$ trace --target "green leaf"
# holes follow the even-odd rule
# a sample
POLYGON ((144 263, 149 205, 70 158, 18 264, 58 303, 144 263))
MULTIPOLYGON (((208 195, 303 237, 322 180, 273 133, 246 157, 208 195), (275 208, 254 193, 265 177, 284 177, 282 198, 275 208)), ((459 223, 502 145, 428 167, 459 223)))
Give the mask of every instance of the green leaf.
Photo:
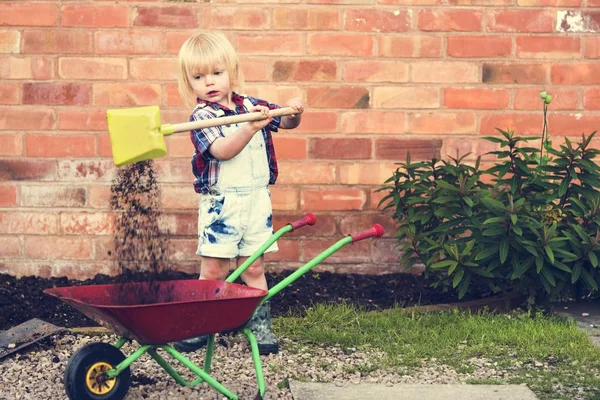
POLYGON ((504 211, 505 209, 504 204, 500 202, 489 197, 483 197, 481 200, 484 205, 489 209, 493 211, 504 211))
POLYGON ((574 266, 573 271, 571 277, 571 283, 574 284, 578 280, 582 269, 581 264, 582 263, 578 263, 574 266))
POLYGON ((493 255, 495 255, 498 250, 498 246, 492 246, 484 248, 482 251, 479 252, 475 258, 476 262, 478 260, 482 260, 488 258, 493 255))
POLYGON ((464 269, 459 269, 454 276, 453 281, 453 288, 456 288, 463 278, 464 274, 464 269))
POLYGON ((549 270, 548 268, 543 268, 541 272, 541 274, 548 282, 552 287, 556 286, 556 283, 552 274, 549 270))
POLYGON ((559 186, 558 192, 558 196, 561 197, 565 194, 568 188, 569 182, 570 184, 570 179, 563 179, 559 186))
POLYGON ((473 268, 471 271, 474 273, 487 278, 494 278, 494 274, 491 272, 485 269, 479 268, 473 268))
POLYGON ((504 239, 502 239, 500 243, 499 252, 501 265, 502 263, 503 265, 507 258, 509 249, 509 245, 507 241, 504 239))
POLYGON ((468 273, 464 279, 463 278, 459 286, 458 298, 461 299, 462 299, 467 291, 471 280, 471 275, 469 274, 468 273))
POLYGON ((453 260, 449 260, 447 259, 435 263, 432 265, 431 266, 432 269, 438 269, 446 267, 453 265, 454 265, 454 268, 458 262, 453 260))
POLYGON ((591 263, 594 268, 597 268, 598 264, 598 260, 596 254, 592 251, 591 251, 588 253, 588 257, 591 263))
POLYGON ((581 276, 582 280, 586 283, 587 286, 595 290, 598 290, 598 286, 595 280, 591 274, 584 268, 582 268, 581 271, 581 276))
POLYGON ((513 232, 520 236, 522 236, 523 232, 521 228, 519 226, 513 225, 511 228, 513 232))
POLYGON ((538 256, 535 261, 536 265, 537 272, 538 274, 540 273, 542 269, 544 264, 544 260, 542 256, 538 256))
POLYGON ((510 216, 512 224, 514 225, 517 224, 518 218, 519 217, 515 214, 511 214, 510 216))
POLYGON ((482 223, 485 225, 493 223, 503 222, 504 220, 504 218, 500 217, 491 217, 493 218, 489 218, 482 223))
POLYGON ((544 245, 544 250, 545 250, 552 265, 553 263, 554 265, 554 254, 550 246, 546 245, 545 247, 544 245))

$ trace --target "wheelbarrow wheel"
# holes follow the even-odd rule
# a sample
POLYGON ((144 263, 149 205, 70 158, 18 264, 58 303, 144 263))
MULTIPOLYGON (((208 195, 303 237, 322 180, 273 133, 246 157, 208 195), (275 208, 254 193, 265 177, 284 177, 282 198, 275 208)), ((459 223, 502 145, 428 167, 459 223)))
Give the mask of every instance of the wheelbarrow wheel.
POLYGON ((124 370, 115 378, 107 379, 103 373, 115 367, 126 358, 121 351, 109 343, 92 343, 81 348, 72 356, 68 363, 65 371, 64 382, 66 392, 70 400, 120 400, 124 398, 129 389, 131 374, 129 367, 124 370))

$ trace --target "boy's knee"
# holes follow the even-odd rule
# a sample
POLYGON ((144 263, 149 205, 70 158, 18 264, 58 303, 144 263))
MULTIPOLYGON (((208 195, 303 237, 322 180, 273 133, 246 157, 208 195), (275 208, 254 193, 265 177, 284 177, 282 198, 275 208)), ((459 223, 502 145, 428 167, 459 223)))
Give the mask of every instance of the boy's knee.
POLYGON ((201 268, 200 278, 210 280, 221 280, 225 279, 228 273, 229 267, 229 260, 224 261, 212 259, 210 260, 203 260, 201 268))
POLYGON ((245 277, 253 278, 257 278, 261 277, 264 273, 264 269, 262 263, 254 263, 246 269, 242 275, 242 280, 245 277))

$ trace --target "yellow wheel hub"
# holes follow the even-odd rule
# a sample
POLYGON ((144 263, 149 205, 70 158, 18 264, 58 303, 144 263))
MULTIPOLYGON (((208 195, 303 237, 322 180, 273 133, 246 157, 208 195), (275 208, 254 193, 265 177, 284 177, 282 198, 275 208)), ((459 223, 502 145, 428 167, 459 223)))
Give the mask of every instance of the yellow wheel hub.
POLYGON ((105 374, 108 370, 113 368, 110 364, 103 362, 97 362, 90 367, 87 372, 86 377, 86 386, 90 392, 96 395, 103 395, 108 393, 115 387, 116 383, 116 378, 107 378, 105 374))

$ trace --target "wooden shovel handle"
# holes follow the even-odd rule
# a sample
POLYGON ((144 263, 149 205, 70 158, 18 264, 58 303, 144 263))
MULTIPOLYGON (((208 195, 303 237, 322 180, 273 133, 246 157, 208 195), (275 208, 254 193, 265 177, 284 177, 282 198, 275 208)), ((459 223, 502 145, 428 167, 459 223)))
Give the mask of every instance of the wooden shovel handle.
MULTIPOLYGON (((231 116, 214 118, 170 125, 169 128, 164 130, 165 135, 172 133, 183 132, 217 126, 260 120, 264 118, 263 114, 259 112, 252 112, 254 113, 249 113, 231 116)), ((277 117, 296 114, 301 114, 292 107, 286 107, 272 110, 268 113, 273 117, 277 117)))

